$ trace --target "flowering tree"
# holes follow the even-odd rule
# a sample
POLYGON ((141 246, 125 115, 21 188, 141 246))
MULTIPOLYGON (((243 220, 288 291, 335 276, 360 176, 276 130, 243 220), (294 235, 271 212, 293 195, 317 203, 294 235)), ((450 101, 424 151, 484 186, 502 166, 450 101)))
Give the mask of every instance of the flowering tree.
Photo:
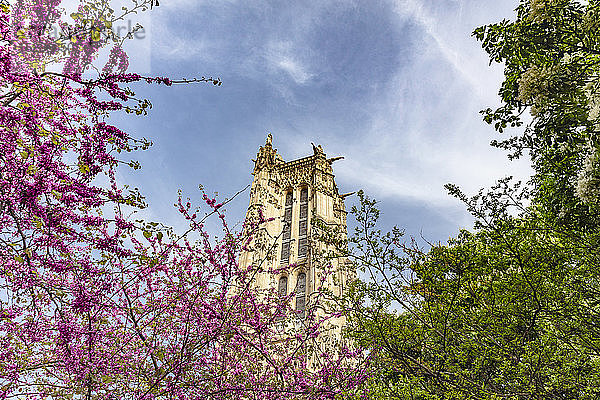
POLYGON ((600 129, 599 120, 600 2, 596 0, 519 0, 515 18, 479 27, 473 32, 493 62, 503 62, 505 78, 500 89, 501 106, 483 111, 484 119, 502 133, 508 127, 518 127, 529 121, 526 128, 492 145, 510 151, 509 158, 530 156, 534 173, 529 184, 512 183, 510 178, 501 179, 494 187, 469 198, 456 185, 447 185, 448 192, 463 201, 476 220, 473 232, 463 230, 445 245, 433 243, 428 251, 401 243, 399 230, 384 236, 375 228, 379 212, 374 201, 364 197, 358 210, 358 237, 354 240, 358 266, 375 278, 356 287, 356 297, 363 305, 350 321, 358 341, 378 353, 374 364, 380 367, 371 383, 386 398, 458 399, 597 399, 600 394, 600 293, 599 289, 600 241, 600 129), (388 307, 394 303, 400 305, 395 310, 388 307), (532 117, 522 118, 527 111, 532 117))
MULTIPOLYGON (((345 348, 321 358, 322 362, 310 368, 306 365, 324 322, 308 318, 305 328, 292 334, 280 332, 287 303, 275 300, 277 294, 257 294, 250 283, 258 265, 241 271, 237 263, 238 253, 264 221, 249 222, 244 235, 228 230, 221 203, 204 195, 208 212, 201 215, 180 197, 179 209, 191 228, 181 236, 159 223, 127 219, 129 211, 146 206, 140 193, 118 184, 115 176, 120 154, 149 147, 149 140, 136 139, 105 121, 112 111, 144 113, 149 103, 136 97, 127 84, 138 81, 170 85, 176 83, 166 78, 145 77, 127 72, 128 60, 119 39, 109 28, 119 18, 104 0, 85 0, 68 24, 56 0, 20 0, 14 4, 0 3, 0 227, 0 398, 180 398, 332 398, 361 382, 357 352, 345 348), (211 214, 223 219, 223 239, 212 241, 202 225, 211 214), (91 66, 101 48, 113 44, 108 62, 98 71, 91 66), (59 36, 50 35, 47 26, 60 26, 59 36), (61 72, 51 72, 50 66, 61 65, 61 72)), ((156 6, 154 1, 134 1, 130 11, 156 6)), ((219 79, 203 78, 192 80, 220 85, 219 79)))
POLYGON ((491 61, 505 63, 505 79, 499 91, 502 102, 500 108, 483 110, 485 121, 493 125, 501 134, 506 127, 520 126, 523 122, 522 114, 530 111, 531 121, 523 133, 503 140, 492 142, 495 146, 509 150, 512 157, 530 154, 535 172, 533 179, 537 198, 558 224, 594 224, 598 215, 600 177, 599 150, 600 86, 598 60, 600 53, 600 4, 596 1, 550 0, 523 0, 518 2, 515 21, 505 21, 480 27, 474 31, 474 36, 481 42, 491 61))

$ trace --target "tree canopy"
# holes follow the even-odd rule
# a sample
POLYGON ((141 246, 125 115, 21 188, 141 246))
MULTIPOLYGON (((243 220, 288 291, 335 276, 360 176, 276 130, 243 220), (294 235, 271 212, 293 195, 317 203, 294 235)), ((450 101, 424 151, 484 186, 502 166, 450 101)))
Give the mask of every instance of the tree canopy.
POLYGON ((477 28, 473 34, 493 61, 505 64, 504 80, 499 91, 501 107, 482 110, 483 119, 506 137, 491 144, 507 150, 509 158, 530 157, 535 172, 529 183, 513 182, 510 177, 500 179, 493 188, 469 197, 454 185, 447 185, 448 192, 461 200, 477 220, 473 231, 464 230, 446 244, 432 244, 428 250, 401 241, 399 230, 385 235, 376 229, 377 214, 375 201, 363 196, 361 206, 353 211, 360 216, 353 259, 372 278, 356 286, 351 300, 356 308, 350 333, 377 355, 375 364, 382 370, 371 380, 374 397, 412 399, 598 399, 600 342, 599 237, 598 203, 600 198, 599 139, 600 3, 596 1, 548 0, 522 0, 518 4, 514 21, 506 20, 477 28))

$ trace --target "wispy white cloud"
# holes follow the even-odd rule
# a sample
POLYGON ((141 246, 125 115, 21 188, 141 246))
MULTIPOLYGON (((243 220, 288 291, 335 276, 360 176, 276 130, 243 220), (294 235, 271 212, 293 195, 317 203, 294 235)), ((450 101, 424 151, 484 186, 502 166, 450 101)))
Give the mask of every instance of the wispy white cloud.
POLYGON ((153 54, 162 59, 175 62, 182 61, 199 60, 204 63, 212 64, 249 78, 270 77, 266 81, 285 97, 293 97, 290 91, 283 88, 287 83, 280 82, 284 77, 296 85, 303 85, 314 76, 307 58, 304 33, 310 32, 312 20, 311 13, 319 14, 320 7, 307 13, 296 16, 293 24, 285 22, 290 18, 285 12, 277 11, 277 20, 269 22, 270 26, 263 29, 257 29, 263 21, 257 20, 255 25, 246 21, 239 21, 241 10, 263 16, 269 12, 269 6, 260 2, 246 2, 242 5, 235 5, 236 1, 206 1, 190 3, 186 0, 180 0, 154 14, 154 31, 153 54), (182 12, 186 15, 198 15, 198 27, 181 26, 174 23, 182 12), (212 18, 218 19, 218 23, 212 24, 212 18), (307 29, 298 29, 299 25, 303 25, 307 29), (210 27, 203 26, 210 23, 210 27))
POLYGON ((192 37, 176 33, 170 26, 170 24, 164 23, 162 16, 153 19, 154 25, 154 32, 152 44, 152 52, 155 57, 164 60, 169 60, 174 63, 182 61, 195 60, 202 60, 209 56, 214 49, 214 43, 212 47, 203 37, 192 37))
POLYGON ((396 0, 395 10, 401 19, 408 18, 419 25, 435 44, 439 53, 447 63, 459 74, 461 79, 469 84, 474 94, 488 101, 494 101, 497 90, 490 90, 490 81, 496 82, 502 75, 502 65, 494 65, 483 67, 487 62, 487 57, 477 41, 470 36, 472 31, 478 26, 498 20, 498 15, 509 15, 513 6, 509 3, 489 3, 482 7, 476 7, 470 4, 470 13, 463 13, 463 2, 447 2, 433 3, 422 0, 396 0), (426 3, 437 5, 438 7, 427 6, 426 3))
POLYGON ((289 76, 298 84, 303 84, 312 77, 312 74, 308 73, 302 64, 301 65, 298 61, 288 57, 283 57, 274 64, 279 68, 290 75, 289 76))
POLYGON ((267 74, 271 77, 269 84, 284 100, 287 104, 297 104, 297 100, 294 94, 294 85, 304 85, 314 76, 309 71, 309 66, 300 60, 299 52, 294 47, 294 43, 287 41, 275 41, 267 43, 261 48, 255 50, 255 57, 251 57, 245 64, 243 73, 253 77, 257 74, 267 74), (290 86, 290 79, 294 83, 290 86))
MULTIPOLYGON (((455 223, 465 226, 465 209, 446 194, 443 184, 454 181, 470 193, 508 174, 525 177, 529 174, 527 163, 510 163, 501 151, 489 147, 488 143, 495 133, 482 122, 478 110, 498 102, 496 94, 502 75, 501 66, 489 69, 486 55, 470 34, 473 27, 501 19, 509 5, 484 4, 479 0, 398 0, 390 3, 363 1, 354 2, 316 1, 310 6, 295 3, 281 9, 264 2, 216 2, 180 0, 161 7, 153 15, 153 52, 162 68, 169 70, 172 66, 205 67, 231 77, 207 102, 200 96, 170 103, 177 108, 178 136, 187 135, 185 123, 198 127, 195 137, 186 138, 190 144, 177 152, 200 160, 181 174, 167 175, 168 162, 156 183, 166 188, 190 178, 190 170, 196 168, 194 177, 209 185, 235 180, 232 176, 200 175, 203 161, 189 149, 220 149, 219 162, 229 167, 242 147, 256 146, 255 137, 262 143, 266 131, 274 132, 276 144, 287 159, 304 156, 310 151, 310 141, 321 143, 330 155, 345 155, 347 160, 334 166, 342 190, 364 189, 381 199, 422 205, 448 213, 455 223), (221 133, 217 136, 200 135, 200 131, 221 133)), ((249 160, 242 171, 232 169, 229 174, 250 174, 249 160)), ((166 190, 157 197, 163 199, 173 190, 166 190)))
MULTIPOLYGON (((489 126, 482 122, 478 110, 498 102, 496 94, 502 77, 500 68, 489 68, 486 55, 469 35, 471 28, 486 22, 471 15, 472 21, 460 21, 462 10, 458 7, 444 9, 448 14, 435 16, 422 2, 414 0, 402 0, 397 3, 398 24, 413 23, 422 28, 417 53, 398 68, 393 77, 379 95, 364 105, 370 118, 363 134, 344 137, 340 132, 322 135, 319 139, 329 148, 346 156, 346 161, 335 166, 338 178, 353 185, 349 190, 361 187, 381 198, 405 200, 438 209, 463 207, 447 194, 443 186, 450 182, 458 184, 468 193, 476 192, 479 188, 491 186, 497 179, 510 175, 526 181, 531 172, 528 161, 510 162, 502 151, 489 147, 489 141, 496 135, 489 126)), ((468 219, 464 213, 453 213, 454 222, 463 226, 468 219)), ((303 147, 307 139, 297 136, 287 147, 303 147)))

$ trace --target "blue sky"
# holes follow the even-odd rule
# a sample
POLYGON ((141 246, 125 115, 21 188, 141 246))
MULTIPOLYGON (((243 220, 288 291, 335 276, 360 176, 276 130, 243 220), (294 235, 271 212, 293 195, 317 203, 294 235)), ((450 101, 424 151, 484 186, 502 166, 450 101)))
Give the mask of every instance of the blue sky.
MULTIPOLYGON (((488 145, 497 135, 481 119, 478 110, 498 104, 496 93, 503 74, 501 66, 488 66, 487 56, 470 34, 474 27, 512 17, 516 1, 489 2, 470 0, 326 1, 283 2, 181 0, 162 3, 141 21, 148 27, 146 38, 128 45, 134 71, 175 78, 209 75, 222 78, 222 87, 194 84, 169 87, 137 86, 137 94, 150 99, 154 107, 147 117, 116 117, 116 122, 136 136, 149 137, 155 144, 150 150, 135 156, 143 165, 142 171, 122 171, 121 180, 142 189, 151 206, 142 215, 182 228, 173 205, 178 189, 199 200, 198 184, 225 197, 251 183, 252 160, 269 131, 273 133, 274 145, 287 161, 313 153, 310 142, 321 144, 328 156, 343 155, 346 159, 333 164, 340 192, 362 190, 381 201, 384 225, 405 227, 407 234, 441 242, 473 223, 462 204, 446 194, 443 184, 453 182, 470 194, 509 174, 526 179, 529 173, 528 161, 509 162, 504 153, 488 145)), ((241 221, 248 203, 247 192, 229 206, 230 222, 241 221)), ((357 197, 348 197, 345 204, 349 209, 357 197)))

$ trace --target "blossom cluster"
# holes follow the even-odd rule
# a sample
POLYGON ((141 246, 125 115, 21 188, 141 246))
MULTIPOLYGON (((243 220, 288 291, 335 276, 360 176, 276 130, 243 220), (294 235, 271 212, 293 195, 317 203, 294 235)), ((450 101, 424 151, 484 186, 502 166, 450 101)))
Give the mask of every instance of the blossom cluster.
POLYGON ((575 186, 575 193, 578 198, 585 203, 591 205, 598 205, 600 197, 600 160, 599 151, 596 149, 592 148, 585 152, 586 155, 581 169, 578 174, 575 186))
POLYGON ((545 66, 541 68, 536 65, 533 65, 521 74, 518 84, 519 91, 517 99, 526 105, 531 105, 531 114, 535 116, 542 111, 547 105, 549 101, 549 92, 553 77, 556 73, 556 67, 552 66, 545 66))

